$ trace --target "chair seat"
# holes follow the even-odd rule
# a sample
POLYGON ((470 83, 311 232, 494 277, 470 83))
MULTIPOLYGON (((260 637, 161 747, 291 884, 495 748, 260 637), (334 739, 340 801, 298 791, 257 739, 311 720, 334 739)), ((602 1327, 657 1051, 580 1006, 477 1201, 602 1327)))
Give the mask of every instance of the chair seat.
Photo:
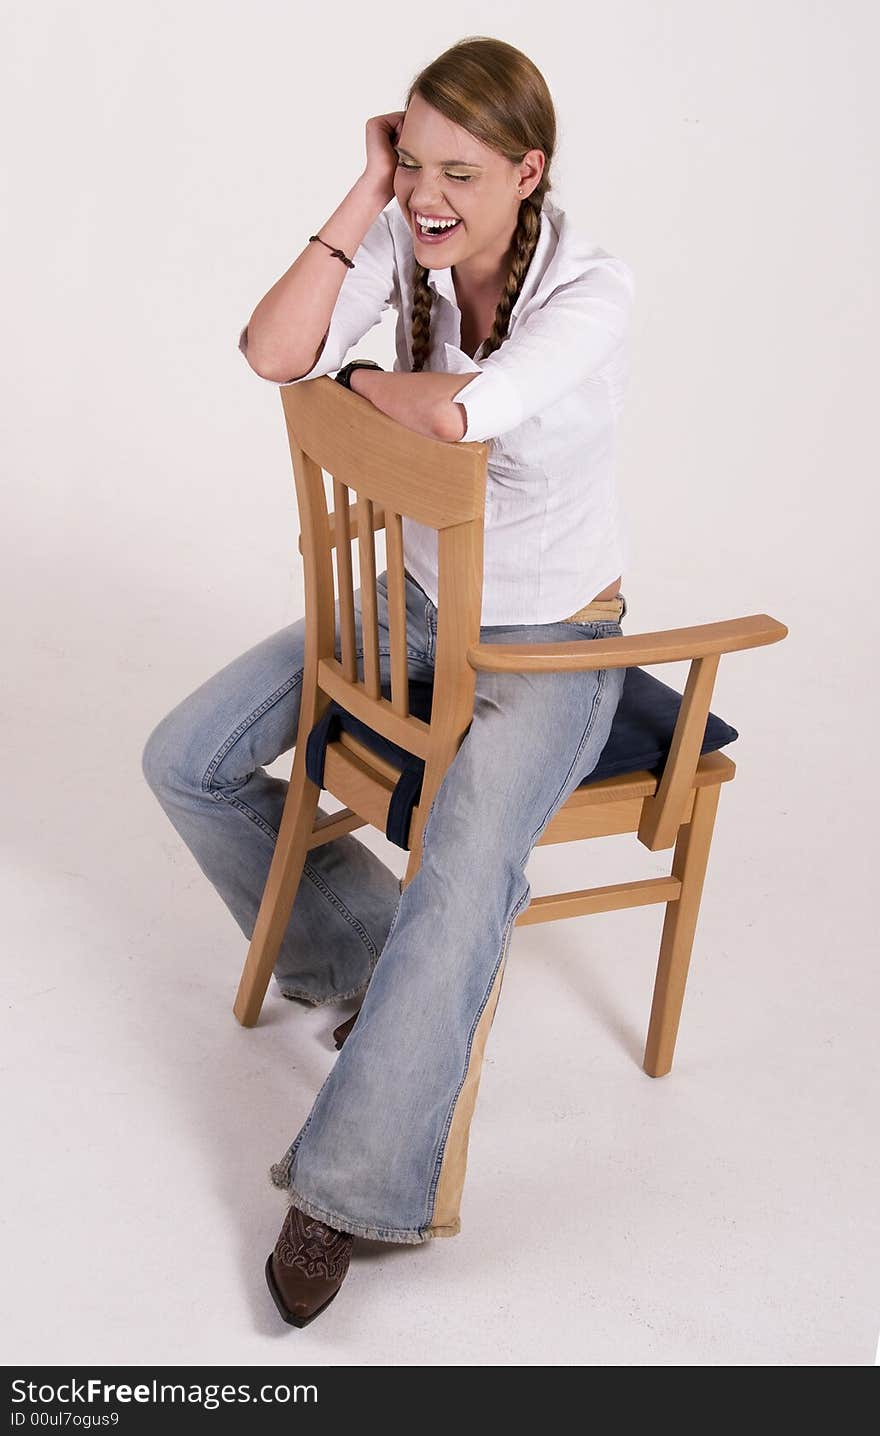
MULTIPOLYGON (((607 743, 596 766, 580 786, 582 788, 606 778, 644 770, 661 776, 671 744, 683 695, 638 666, 627 669, 624 685, 607 743)), ((321 719, 312 729, 307 742, 306 766, 309 779, 323 789, 326 746, 344 730, 401 772, 389 807, 386 838, 407 851, 411 814, 420 797, 424 761, 380 735, 332 700, 321 719)), ((700 754, 716 751, 738 738, 738 731, 710 710, 700 754)), ((413 680, 409 686, 411 714, 427 723, 430 719, 434 684, 413 680)), ((383 697, 391 698, 390 685, 383 685, 383 697)))

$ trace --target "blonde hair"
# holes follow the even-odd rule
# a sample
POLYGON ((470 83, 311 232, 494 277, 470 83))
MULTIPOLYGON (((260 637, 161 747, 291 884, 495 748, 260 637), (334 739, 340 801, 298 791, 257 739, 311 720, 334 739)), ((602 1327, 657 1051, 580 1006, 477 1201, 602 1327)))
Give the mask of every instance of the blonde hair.
MULTIPOLYGON (((530 149, 542 149, 546 161, 539 185, 521 202, 512 245, 511 265, 484 350, 484 356, 496 351, 507 337, 510 314, 521 289, 541 233, 543 199, 552 187, 549 174, 556 142, 556 116, 549 89, 539 70, 525 54, 501 40, 480 36, 464 39, 444 52, 417 75, 407 92, 406 109, 416 93, 435 109, 513 164, 519 164, 530 149)), ((432 290, 428 283, 429 269, 414 259, 412 281, 413 299, 412 334, 413 371, 422 371, 430 353, 432 290)))

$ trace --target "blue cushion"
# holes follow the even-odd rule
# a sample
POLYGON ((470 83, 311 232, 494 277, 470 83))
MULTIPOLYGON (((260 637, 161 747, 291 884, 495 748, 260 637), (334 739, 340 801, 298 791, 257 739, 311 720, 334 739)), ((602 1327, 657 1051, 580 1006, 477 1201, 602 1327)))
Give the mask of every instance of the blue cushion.
MULTIPOLYGON (((604 778, 644 770, 661 775, 668 755, 682 699, 681 693, 639 667, 627 668, 623 690, 608 740, 595 767, 580 786, 585 787, 604 778)), ((310 780, 323 788, 325 749, 342 728, 402 771, 389 808, 386 838, 407 851, 411 813, 420 796, 424 761, 383 737, 331 700, 321 720, 313 728, 307 741, 306 766, 310 780)), ((716 751, 738 738, 738 730, 710 711, 700 753, 716 751)), ((410 682, 410 712, 416 717, 430 722, 433 686, 430 682, 410 682)), ((382 685, 383 696, 391 699, 390 685, 382 685)))

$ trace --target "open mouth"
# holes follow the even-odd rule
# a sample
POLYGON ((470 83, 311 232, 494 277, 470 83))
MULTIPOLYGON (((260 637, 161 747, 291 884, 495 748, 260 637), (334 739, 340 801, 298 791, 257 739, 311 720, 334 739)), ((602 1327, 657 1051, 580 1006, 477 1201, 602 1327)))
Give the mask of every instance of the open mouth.
POLYGON ((424 242, 431 243, 439 243, 455 233, 462 223, 460 219, 456 219, 453 223, 446 222, 425 226, 413 215, 413 224, 417 237, 424 242))

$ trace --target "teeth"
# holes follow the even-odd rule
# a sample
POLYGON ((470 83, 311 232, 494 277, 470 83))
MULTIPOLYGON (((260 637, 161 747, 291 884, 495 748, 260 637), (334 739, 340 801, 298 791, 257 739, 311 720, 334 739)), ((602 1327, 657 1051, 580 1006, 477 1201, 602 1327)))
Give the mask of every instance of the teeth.
POLYGON ((452 227, 458 223, 458 220, 428 220, 420 214, 416 214, 416 218, 420 228, 428 232, 435 232, 452 227))

